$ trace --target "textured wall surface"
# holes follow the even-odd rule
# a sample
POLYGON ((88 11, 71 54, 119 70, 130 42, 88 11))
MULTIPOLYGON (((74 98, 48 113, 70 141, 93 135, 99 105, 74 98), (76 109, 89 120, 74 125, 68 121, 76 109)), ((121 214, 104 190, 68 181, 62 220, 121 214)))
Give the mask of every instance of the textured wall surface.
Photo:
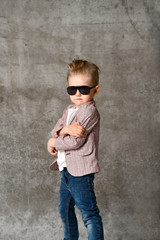
MULTIPOLYGON (((160 0, 35 0, 0 0, 0 129, 1 133, 0 158, 0 240, 63 240, 62 227, 57 208, 60 177, 59 172, 51 172, 48 167, 54 158, 46 151, 46 145, 52 128, 61 115, 63 110, 70 102, 66 92, 66 82, 67 64, 75 57, 83 58, 96 63, 101 68, 100 83, 101 90, 95 99, 101 116, 101 125, 99 155, 101 173, 96 175, 95 184, 97 198, 104 224, 105 240, 160 240, 160 230, 160 89, 160 0)), ((77 214, 79 220, 80 240, 87 239, 87 234, 82 222, 78 209, 77 214)))

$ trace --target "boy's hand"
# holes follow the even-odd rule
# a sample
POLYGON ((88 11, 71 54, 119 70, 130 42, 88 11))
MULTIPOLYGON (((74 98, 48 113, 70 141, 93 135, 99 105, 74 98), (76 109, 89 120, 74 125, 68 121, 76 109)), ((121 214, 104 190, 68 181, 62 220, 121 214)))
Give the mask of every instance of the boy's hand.
POLYGON ((54 148, 56 138, 50 138, 48 141, 47 148, 48 152, 52 155, 56 156, 58 153, 55 147, 54 148))
POLYGON ((59 131, 59 135, 66 135, 68 134, 72 136, 79 137, 83 137, 85 134, 85 130, 81 125, 79 122, 76 122, 70 125, 68 125, 63 128, 59 131))

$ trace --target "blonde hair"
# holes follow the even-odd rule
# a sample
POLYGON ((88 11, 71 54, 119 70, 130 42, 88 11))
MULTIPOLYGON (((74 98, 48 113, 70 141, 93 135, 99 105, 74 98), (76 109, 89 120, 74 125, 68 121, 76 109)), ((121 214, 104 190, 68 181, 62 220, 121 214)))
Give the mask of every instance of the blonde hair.
POLYGON ((71 75, 78 74, 86 74, 90 76, 92 84, 97 85, 99 84, 99 73, 100 69, 96 65, 85 60, 78 60, 80 59, 76 60, 77 59, 73 60, 68 66, 69 66, 69 69, 67 77, 67 82, 68 80, 71 75))

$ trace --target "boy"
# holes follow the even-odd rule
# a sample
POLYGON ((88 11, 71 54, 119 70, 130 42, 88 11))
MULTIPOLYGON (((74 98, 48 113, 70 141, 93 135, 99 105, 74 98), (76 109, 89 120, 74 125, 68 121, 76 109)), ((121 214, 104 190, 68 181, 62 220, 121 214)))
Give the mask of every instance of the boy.
POLYGON ((103 240, 103 226, 96 200, 93 181, 94 181, 94 174, 99 172, 98 155, 99 130, 100 122, 100 117, 93 98, 99 92, 99 69, 96 65, 83 60, 74 60, 69 65, 69 69, 67 78, 68 82, 68 86, 67 91, 73 104, 68 106, 64 111, 61 119, 57 123, 51 133, 53 137, 48 141, 48 145, 47 147, 50 154, 58 157, 50 166, 51 170, 59 170, 61 173, 61 183, 59 195, 59 210, 63 224, 64 236, 64 240, 77 240, 79 236, 78 230, 78 226, 74 208, 75 204, 79 210, 80 210, 84 224, 88 232, 88 240, 103 240))

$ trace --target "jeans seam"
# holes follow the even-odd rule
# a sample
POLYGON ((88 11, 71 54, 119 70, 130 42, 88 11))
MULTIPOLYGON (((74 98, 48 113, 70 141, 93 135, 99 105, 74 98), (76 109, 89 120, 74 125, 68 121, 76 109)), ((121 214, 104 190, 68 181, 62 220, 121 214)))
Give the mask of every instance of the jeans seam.
MULTIPOLYGON (((96 240, 101 240, 100 237, 101 239, 100 232, 100 226, 98 224, 98 220, 96 220, 97 226, 97 233, 98 237, 97 235, 98 239, 96 240)), ((92 184, 92 189, 94 192, 93 182, 94 181, 90 182, 91 178, 89 175, 88 180, 88 186, 91 191, 90 187, 92 184)), ((91 193, 89 190, 90 194, 91 201, 92 211, 93 209, 93 204, 92 199, 93 201, 91 193)))
POLYGON ((66 209, 67 221, 67 227, 69 238, 70 240, 71 238, 69 225, 69 213, 68 215, 69 211, 69 206, 71 198, 71 196, 69 196, 67 205, 66 209))

